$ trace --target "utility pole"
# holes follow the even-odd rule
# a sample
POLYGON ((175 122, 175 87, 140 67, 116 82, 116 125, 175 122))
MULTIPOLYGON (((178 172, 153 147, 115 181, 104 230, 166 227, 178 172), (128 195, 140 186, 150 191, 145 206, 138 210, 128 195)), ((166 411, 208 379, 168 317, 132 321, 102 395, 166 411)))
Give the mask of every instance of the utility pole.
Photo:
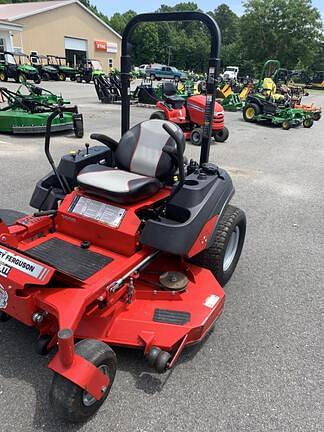
POLYGON ((170 65, 171 55, 171 49, 174 47, 170 46, 168 48, 168 67, 170 65))

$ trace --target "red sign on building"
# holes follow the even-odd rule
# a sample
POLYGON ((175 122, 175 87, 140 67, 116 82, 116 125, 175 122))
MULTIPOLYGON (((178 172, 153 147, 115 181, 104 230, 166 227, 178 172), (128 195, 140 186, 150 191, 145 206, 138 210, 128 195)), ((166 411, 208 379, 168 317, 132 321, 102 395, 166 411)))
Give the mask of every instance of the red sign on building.
POLYGON ((102 51, 107 52, 107 43, 106 41, 96 40, 95 41, 95 50, 98 51, 102 51))

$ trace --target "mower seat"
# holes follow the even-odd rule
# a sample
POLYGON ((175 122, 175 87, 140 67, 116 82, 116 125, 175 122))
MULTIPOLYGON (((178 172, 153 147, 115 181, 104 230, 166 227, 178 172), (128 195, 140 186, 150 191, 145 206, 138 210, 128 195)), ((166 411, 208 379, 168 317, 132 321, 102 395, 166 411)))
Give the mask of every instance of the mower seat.
POLYGON ((162 87, 164 100, 169 104, 175 109, 181 109, 185 102, 185 99, 180 96, 177 95, 177 90, 176 86, 172 83, 168 82, 163 84, 163 89, 162 87))
MULTIPOLYGON (((179 133, 183 133, 180 128, 173 123, 155 119, 142 122, 125 133, 115 149, 114 153, 117 169, 97 164, 87 166, 79 173, 77 180, 80 187, 91 193, 112 201, 125 204, 143 200, 157 193, 165 181, 171 178, 177 168, 176 161, 176 143, 162 127, 165 122, 179 133)), ((106 139, 107 145, 109 145, 109 139, 106 139)))

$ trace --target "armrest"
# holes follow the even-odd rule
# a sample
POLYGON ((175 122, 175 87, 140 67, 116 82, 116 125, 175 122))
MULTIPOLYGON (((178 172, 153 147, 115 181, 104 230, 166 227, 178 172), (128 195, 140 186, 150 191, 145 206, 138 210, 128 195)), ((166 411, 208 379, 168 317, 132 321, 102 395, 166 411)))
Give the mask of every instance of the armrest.
POLYGON ((103 134, 96 133, 92 133, 90 136, 90 138, 98 141, 102 143, 108 147, 113 151, 116 151, 117 147, 119 143, 110 137, 107 136, 103 134))

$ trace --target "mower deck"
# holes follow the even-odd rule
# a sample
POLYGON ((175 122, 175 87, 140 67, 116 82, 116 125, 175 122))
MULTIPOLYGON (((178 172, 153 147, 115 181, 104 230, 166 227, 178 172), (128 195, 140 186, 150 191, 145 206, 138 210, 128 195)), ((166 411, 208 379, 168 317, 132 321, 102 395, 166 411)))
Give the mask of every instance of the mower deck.
MULTIPOLYGON (((9 291, 9 298, 6 310, 11 316, 18 318, 27 325, 34 325, 33 314, 46 312, 46 316, 39 327, 40 334, 53 334, 52 345, 56 340, 57 332, 65 328, 72 329, 77 339, 92 338, 98 339, 113 345, 143 348, 146 352, 154 345, 171 352, 176 350, 185 337, 185 346, 197 342, 203 338, 223 309, 224 301, 224 292, 210 271, 185 262, 179 257, 161 253, 142 270, 134 274, 134 288, 131 292, 129 284, 125 284, 114 293, 109 290, 113 283, 152 253, 151 249, 143 248, 130 257, 122 253, 94 245, 89 245, 79 238, 69 236, 59 231, 50 234, 51 222, 47 216, 36 219, 28 216, 21 219, 9 228, 9 232, 16 233, 28 225, 28 230, 39 229, 43 226, 45 236, 31 240, 18 242, 13 249, 7 246, 0 246, 2 272, 7 264, 10 269, 6 274, 7 281, 13 289, 9 291), (172 271, 182 272, 189 280, 185 290, 179 291, 167 289, 160 284, 159 278, 163 273, 172 271), (65 308, 68 297, 69 308, 65 308)), ((96 231, 98 222, 86 220, 88 228, 92 225, 92 231, 96 231)), ((85 218, 78 216, 78 223, 85 218)), ((60 217, 69 217, 63 213, 60 217)))

